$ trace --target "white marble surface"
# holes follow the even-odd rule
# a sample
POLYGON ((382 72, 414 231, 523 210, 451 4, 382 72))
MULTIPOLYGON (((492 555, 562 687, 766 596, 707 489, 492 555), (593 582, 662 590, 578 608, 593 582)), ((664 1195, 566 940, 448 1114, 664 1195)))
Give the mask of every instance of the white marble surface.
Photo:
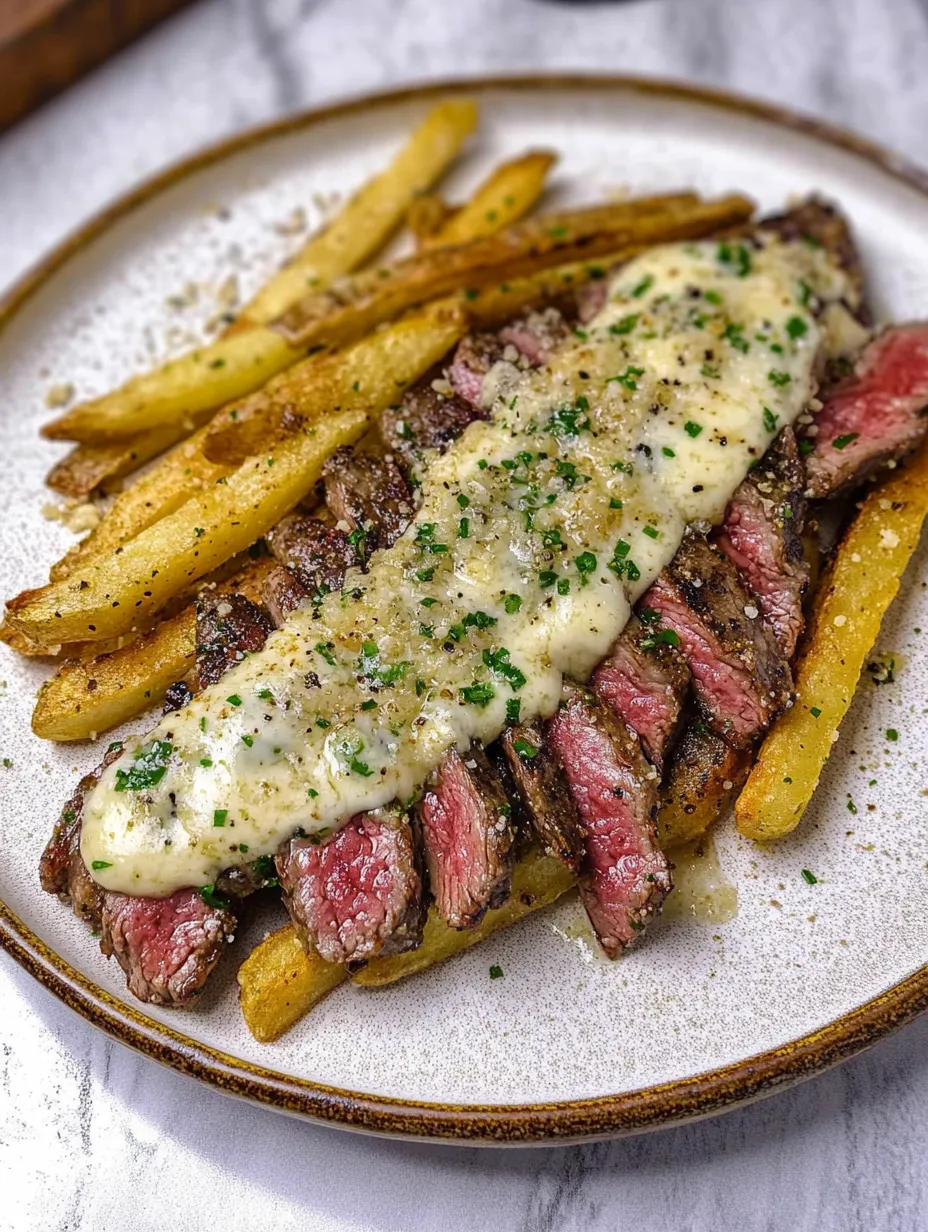
MULTIPOLYGON (((796 1090, 714 1121, 633 1140, 570 1149, 503 1152, 409 1146, 310 1127, 236 1103, 131 1054, 82 1023, 0 954, 0 1228, 73 1230, 262 1228, 420 1232, 437 1228, 577 1232, 596 1229, 780 1230, 915 1229, 928 1223, 928 1018, 915 1024, 870 1053, 796 1090)), ((926 163, 924 65, 928 56, 928 0, 636 0, 623 4, 559 4, 533 0, 203 0, 0 140, 0 286, 6 285, 72 226, 141 177, 220 135, 310 103, 395 83, 444 75, 542 68, 584 68, 671 75, 748 91, 850 125, 926 163)))

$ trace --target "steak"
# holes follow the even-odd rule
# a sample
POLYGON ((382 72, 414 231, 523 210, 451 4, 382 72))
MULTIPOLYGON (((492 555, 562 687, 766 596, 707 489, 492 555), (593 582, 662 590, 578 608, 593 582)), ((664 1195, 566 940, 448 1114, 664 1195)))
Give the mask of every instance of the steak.
POLYGON ((283 565, 276 565, 269 570, 262 581, 261 592, 263 603, 274 626, 278 628, 283 624, 289 614, 309 597, 310 592, 302 586, 293 573, 283 565))
POLYGON ((356 452, 351 446, 342 446, 323 465, 326 505, 337 522, 346 524, 351 532, 360 532, 359 552, 366 559, 375 549, 390 547, 405 529, 414 513, 412 494, 403 474, 391 457, 380 458, 356 452))
POLYGON ((821 394, 823 404, 807 434, 813 447, 806 459, 809 495, 820 500, 855 486, 882 467, 893 464, 922 442, 928 429, 928 323, 913 323, 888 327, 864 348, 852 372, 821 394))
POLYGON ((464 929, 475 927, 488 909, 498 907, 508 899, 511 878, 513 831, 509 821, 511 811, 501 784, 482 748, 476 743, 463 755, 453 748, 447 753, 418 806, 425 858, 431 890, 439 915, 451 928, 464 929))
POLYGON ((291 514, 284 518, 266 537, 269 548, 276 559, 289 570, 307 593, 315 598, 341 588, 347 569, 362 563, 356 546, 345 533, 313 517, 300 514, 291 514))
MULTIPOLYGON (((552 305, 515 319, 500 329, 498 337, 504 344, 514 346, 523 360, 533 367, 540 367, 548 362, 554 350, 566 340, 570 333, 570 328, 561 311, 552 305)), ((503 359, 510 358, 504 350, 503 359)))
POLYGON ((669 866, 656 841, 658 776, 645 758, 638 740, 612 711, 587 690, 568 685, 564 702, 548 726, 548 739, 561 760, 585 835, 585 853, 580 884, 582 897, 592 925, 607 956, 613 957, 633 943, 644 929, 647 919, 658 911, 672 884, 669 866))
POLYGON ((379 810, 356 816, 325 841, 297 837, 286 842, 277 857, 277 867, 285 902, 303 947, 315 951, 329 963, 357 962, 382 954, 398 953, 419 945, 424 921, 422 888, 410 822, 406 815, 392 810, 379 810))
POLYGON ((590 685, 598 697, 609 705, 616 714, 639 739, 646 754, 658 770, 662 770, 665 756, 677 730, 690 679, 690 672, 684 657, 674 644, 675 634, 657 627, 658 614, 643 605, 640 618, 633 616, 609 653, 593 674, 590 685))
MULTIPOLYGON (((502 362, 506 346, 496 332, 480 331, 466 334, 458 344, 448 371, 448 376, 455 393, 463 400, 483 413, 492 400, 484 401, 483 387, 485 377, 496 364, 502 362)), ((519 358, 514 347, 513 358, 519 358)))
POLYGON ((584 839, 579 817, 558 757, 547 740, 539 723, 509 727, 500 738, 499 746, 515 796, 520 800, 529 823, 547 853, 562 862, 574 872, 579 872, 584 852, 584 839))
POLYGON ((718 545, 738 569, 741 579, 755 598, 762 614, 773 630, 783 654, 788 660, 792 657, 804 623, 802 601, 808 585, 808 568, 801 539, 806 517, 805 471, 792 428, 786 428, 737 490, 729 506, 718 537, 718 545))
POLYGON ((815 195, 784 212, 766 217, 756 224, 758 230, 774 233, 785 242, 804 240, 825 249, 835 263, 846 274, 850 287, 849 308, 859 317, 865 316, 863 267, 855 240, 847 219, 835 206, 815 195))
MULTIPOLYGON (((486 418, 481 409, 455 395, 449 385, 446 393, 438 392, 431 382, 424 381, 406 392, 400 404, 386 409, 379 417, 379 432, 386 447, 402 459, 412 468, 421 463, 428 450, 444 452, 474 420, 486 418)), ((444 384, 436 379, 435 384, 444 384)))
POLYGON ((661 793, 661 806, 659 816, 659 836, 663 846, 675 846, 701 834, 713 824, 745 781, 751 765, 751 756, 749 750, 736 750, 701 721, 695 721, 686 727, 671 757, 661 793))
POLYGON ((198 997, 206 980, 234 935, 236 919, 230 911, 205 901, 197 889, 181 889, 166 899, 133 897, 111 892, 104 892, 101 925, 101 950, 108 957, 114 955, 126 974, 129 990, 143 1002, 171 1006, 188 1006, 198 997))
POLYGON ((171 684, 166 690, 163 705, 163 713, 167 714, 184 708, 191 702, 194 696, 193 691, 185 681, 178 681, 171 684))
POLYGON ((710 725, 736 747, 747 747, 787 705, 791 691, 791 672, 771 627, 760 616, 759 606, 743 586, 734 563, 697 533, 688 530, 675 557, 647 593, 642 603, 660 613, 662 626, 676 634, 692 674, 696 696, 710 725))
POLYGON ((246 654, 260 650, 273 628, 271 620, 267 613, 242 595, 206 590, 200 592, 197 601, 196 638, 197 670, 197 692, 217 682, 230 667, 244 658, 246 654))
POLYGON ((496 365, 505 365, 499 374, 503 384, 517 381, 520 373, 528 368, 544 365, 552 353, 569 335, 569 326, 558 308, 551 306, 544 309, 527 313, 510 321, 499 332, 479 331, 467 335, 459 342, 447 374, 455 393, 462 399, 482 411, 490 406, 497 392, 496 387, 488 390, 485 386, 485 377, 496 365))

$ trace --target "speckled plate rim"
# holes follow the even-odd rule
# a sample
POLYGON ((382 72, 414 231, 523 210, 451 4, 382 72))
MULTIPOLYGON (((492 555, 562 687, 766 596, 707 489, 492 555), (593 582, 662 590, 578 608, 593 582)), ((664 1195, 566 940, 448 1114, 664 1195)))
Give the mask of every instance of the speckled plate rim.
MULTIPOLYGON (((443 1104, 388 1099, 313 1083, 219 1052, 145 1016, 141 1010, 110 995, 51 950, 0 899, 0 946, 58 999, 124 1045, 221 1090, 280 1111, 353 1130, 442 1142, 521 1145, 566 1142, 618 1136, 666 1127, 725 1111, 809 1078, 862 1051, 928 1009, 928 964, 881 994, 817 1030, 770 1051, 692 1077, 621 1094, 576 1101, 513 1105, 443 1104)), ((855 134, 799 114, 723 91, 657 79, 595 74, 536 74, 439 81, 362 96, 255 128, 215 144, 152 177, 118 199, 62 241, 0 299, 0 333, 53 275, 115 222, 193 173, 258 144, 346 115, 443 95, 495 91, 603 91, 654 96, 739 113, 849 152, 928 197, 928 172, 898 155, 855 134)))

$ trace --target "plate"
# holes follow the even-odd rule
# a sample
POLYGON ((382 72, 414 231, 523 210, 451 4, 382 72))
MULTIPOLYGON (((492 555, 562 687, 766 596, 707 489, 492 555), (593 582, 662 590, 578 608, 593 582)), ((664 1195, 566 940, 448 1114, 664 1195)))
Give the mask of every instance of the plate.
MULTIPOLYGON (((921 552, 879 638, 901 666, 896 684, 877 688, 865 679, 806 821, 792 838, 764 851, 722 824, 715 836, 714 896, 681 868, 688 889, 640 948, 613 964, 595 954, 577 902, 563 902, 441 967, 388 990, 339 989, 277 1045, 261 1047, 247 1034, 237 1007, 234 969, 249 944, 277 920, 253 920, 198 1009, 184 1015, 130 1002, 121 977, 66 909, 39 890, 35 867, 55 816, 77 777, 100 759, 94 746, 52 747, 28 731, 32 698, 48 669, 0 649, 0 789, 5 858, 0 867, 0 942, 58 997, 127 1045, 228 1091, 299 1115, 381 1133, 482 1142, 534 1142, 616 1135, 716 1112, 808 1076, 866 1046, 928 1005, 928 774, 923 759, 928 703, 928 600, 921 552), (502 967, 505 978, 489 979, 490 964, 502 967)), ((0 594, 36 584, 72 539, 62 525, 41 516, 49 497, 41 482, 55 451, 36 439, 50 388, 72 382, 82 397, 100 393, 191 341, 213 313, 230 274, 246 297, 296 242, 284 224, 304 205, 314 225, 333 193, 347 191, 381 166, 436 97, 457 91, 479 95, 484 113, 481 139, 449 187, 464 192, 496 159, 534 145, 561 151, 556 190, 563 201, 692 185, 709 194, 742 188, 767 209, 814 188, 840 201, 858 231, 878 315, 903 320, 928 309, 928 190, 924 176, 861 140, 753 103, 672 85, 619 79, 534 78, 433 85, 335 106, 238 137, 164 174, 120 202, 55 251, 1 306, 0 361, 5 391, 0 416, 0 594)))

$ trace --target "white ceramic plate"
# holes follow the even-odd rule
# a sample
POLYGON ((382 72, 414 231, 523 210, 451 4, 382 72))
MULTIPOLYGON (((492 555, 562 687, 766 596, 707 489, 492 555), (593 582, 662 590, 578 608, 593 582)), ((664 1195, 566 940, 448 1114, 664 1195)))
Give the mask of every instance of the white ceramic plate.
MULTIPOLYGON (((37 861, 54 819, 77 777, 100 759, 99 747, 51 747, 29 733, 32 698, 48 670, 0 648, 0 756, 0 813, 5 841, 0 873, 0 940, 56 993, 125 1042, 236 1092, 292 1111, 383 1132, 518 1141, 617 1133, 720 1109, 826 1066, 912 1016, 928 1001, 928 773, 923 758, 928 700, 928 607, 921 554, 879 638, 903 665, 894 686, 863 684, 814 803, 796 836, 764 851, 722 826, 715 837, 724 880, 737 889, 738 913, 727 923, 700 923, 685 911, 670 912, 635 952, 613 964, 593 953, 577 902, 565 901, 439 968, 385 991, 340 988, 276 1046, 256 1045, 238 1012, 234 971, 248 944, 277 920, 261 919, 240 939, 200 1009, 183 1015, 130 1004, 121 974, 66 909, 38 889, 37 861), (502 966, 505 978, 489 980, 490 964, 502 966)), ((0 351, 4 403, 0 412, 0 594, 38 583, 72 539, 60 525, 42 518, 43 476, 58 452, 37 439, 49 387, 72 382, 82 397, 100 393, 183 346, 217 307, 209 292, 181 311, 167 305, 189 283, 217 287, 233 272, 247 296, 295 243, 273 227, 318 195, 349 190, 384 163, 440 91, 431 87, 319 112, 228 144, 149 185, 55 255, 7 301, 0 351)), ((621 187, 645 192, 691 185, 708 194, 743 189, 767 209, 814 188, 837 200, 852 219, 863 249, 874 304, 880 317, 906 319, 928 313, 928 197, 915 174, 859 141, 730 98, 626 81, 536 80, 468 85, 483 101, 482 135, 450 187, 463 192, 496 160, 534 145, 560 151, 556 190, 562 200, 592 200, 621 187)))

